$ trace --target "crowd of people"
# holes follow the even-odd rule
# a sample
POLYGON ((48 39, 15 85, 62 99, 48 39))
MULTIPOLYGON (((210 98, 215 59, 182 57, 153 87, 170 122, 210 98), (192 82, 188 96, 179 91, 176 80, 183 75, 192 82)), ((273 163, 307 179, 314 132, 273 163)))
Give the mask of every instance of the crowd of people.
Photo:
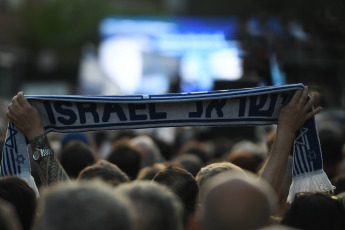
POLYGON ((9 230, 86 230, 90 229, 152 230, 156 229, 187 230, 208 230, 295 229, 318 230, 325 229, 336 230, 345 229, 345 188, 344 183, 345 174, 342 161, 343 142, 342 133, 338 133, 331 129, 320 131, 320 138, 324 159, 324 169, 336 188, 333 194, 321 192, 298 193, 291 204, 286 202, 292 178, 292 148, 295 134, 306 121, 322 111, 321 107, 312 108, 317 102, 318 94, 312 93, 308 101, 308 88, 297 90, 291 100, 280 112, 277 126, 256 129, 257 141, 230 138, 223 136, 201 140, 200 132, 208 132, 211 128, 192 128, 188 127, 134 130, 104 131, 85 133, 72 133, 66 134, 54 133, 46 134, 38 111, 25 98, 22 92, 15 95, 3 112, 3 127, 10 119, 29 141, 28 151, 31 159, 33 149, 50 149, 54 154, 45 156, 39 160, 31 160, 31 172, 39 189, 39 195, 22 179, 13 175, 0 178, 0 229, 9 230))

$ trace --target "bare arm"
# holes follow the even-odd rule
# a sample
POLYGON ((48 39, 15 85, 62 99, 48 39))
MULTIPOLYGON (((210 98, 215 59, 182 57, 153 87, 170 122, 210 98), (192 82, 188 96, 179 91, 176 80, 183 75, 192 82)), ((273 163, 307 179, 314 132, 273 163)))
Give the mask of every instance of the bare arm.
POLYGON ((321 106, 313 110, 312 107, 317 100, 318 94, 314 93, 308 101, 308 89, 306 86, 304 90, 297 90, 288 104, 281 109, 279 116, 276 137, 271 152, 267 158, 260 174, 260 178, 265 179, 274 189, 278 194, 285 174, 288 158, 293 146, 295 133, 302 127, 304 123, 322 110, 321 106))
MULTIPOLYGON (((16 96, 13 97, 12 102, 8 107, 7 117, 11 120, 18 129, 26 136, 30 143, 31 149, 51 149, 46 135, 43 126, 40 115, 35 107, 31 106, 24 96, 23 92, 19 92, 16 96)), ((40 178, 43 185, 49 185, 56 182, 69 180, 68 176, 58 161, 55 154, 44 157, 38 161, 34 161, 40 178)))

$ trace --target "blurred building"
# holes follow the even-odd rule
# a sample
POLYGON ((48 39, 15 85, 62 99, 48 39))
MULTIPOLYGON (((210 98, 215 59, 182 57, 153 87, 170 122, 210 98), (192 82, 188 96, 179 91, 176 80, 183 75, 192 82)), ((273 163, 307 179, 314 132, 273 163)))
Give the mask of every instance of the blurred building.
MULTIPOLYGON (((204 0, 131 0, 127 1, 111 0, 88 1, 76 0, 72 1, 64 0, 0 0, 0 97, 9 98, 19 90, 41 94, 67 94, 88 92, 95 93, 154 93, 234 88, 302 82, 321 93, 323 106, 335 108, 345 107, 345 64, 345 31, 343 27, 345 6, 341 0, 328 1, 324 0, 316 1, 307 0, 302 2, 295 0, 280 2, 269 0, 262 1, 246 0, 241 1, 229 0, 215 0, 211 2, 204 0), (194 21, 180 21, 185 27, 178 33, 158 36, 147 33, 146 39, 136 37, 136 41, 142 42, 139 46, 126 40, 121 40, 123 50, 118 50, 115 45, 102 50, 107 39, 101 30, 101 23, 109 16, 115 18, 120 16, 134 19, 141 15, 151 19, 164 18, 166 24, 172 23, 171 18, 199 18, 194 21), (202 21, 206 18, 235 18, 228 24, 234 23, 232 35, 221 41, 229 47, 234 44, 235 49, 218 52, 219 45, 206 55, 204 51, 190 49, 194 44, 203 42, 202 37, 196 38, 197 30, 204 26, 202 21), (116 79, 112 84, 110 73, 115 65, 123 67, 114 71, 123 78, 133 79, 126 90, 121 90, 121 83, 116 79), (189 51, 182 55, 170 56, 156 51, 164 47, 173 50, 179 40, 187 46, 179 51, 189 51), (108 67, 99 62, 104 52, 112 53, 108 67), (93 88, 81 83, 80 79, 89 79, 93 88), (238 74, 237 78, 227 79, 231 71, 238 74), (105 82, 106 91, 100 90, 99 82, 105 82), (93 49, 85 49, 86 44, 92 44, 93 49), (126 51, 123 47, 132 47, 131 51, 126 51), (132 61, 128 68, 126 60, 132 61), (142 45, 149 40, 149 46, 142 45)), ((143 31, 143 21, 134 21, 133 31, 143 31)), ((203 40, 211 47, 219 37, 210 36, 203 40)), ((124 31, 113 31, 123 37, 124 31)), ((158 27, 152 31, 160 31, 158 27)))

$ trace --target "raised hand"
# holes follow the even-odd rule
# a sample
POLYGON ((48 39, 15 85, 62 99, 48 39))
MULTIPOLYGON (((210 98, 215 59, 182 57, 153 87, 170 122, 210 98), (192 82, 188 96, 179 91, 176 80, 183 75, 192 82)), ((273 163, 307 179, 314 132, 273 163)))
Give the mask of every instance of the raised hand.
POLYGON ((40 115, 36 108, 29 104, 25 97, 23 92, 19 92, 17 95, 12 98, 12 102, 8 106, 7 116, 22 133, 30 140, 34 139, 37 136, 44 133, 44 130, 40 115))

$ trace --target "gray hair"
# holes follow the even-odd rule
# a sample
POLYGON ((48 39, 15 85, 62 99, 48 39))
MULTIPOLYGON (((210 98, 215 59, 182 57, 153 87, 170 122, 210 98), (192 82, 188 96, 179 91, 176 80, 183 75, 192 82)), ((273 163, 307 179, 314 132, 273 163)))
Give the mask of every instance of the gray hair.
POLYGON ((58 184, 47 189, 43 193, 40 203, 41 218, 38 221, 38 230, 117 230, 133 230, 132 221, 133 217, 131 205, 127 199, 115 193, 113 188, 101 181, 94 181, 82 182, 72 181, 74 182, 58 184))
POLYGON ((239 172, 243 172, 241 173, 245 174, 244 170, 238 166, 232 163, 223 161, 224 162, 219 162, 213 163, 203 167, 196 176, 196 180, 199 187, 200 188, 210 179, 215 176, 221 173, 228 171, 239 172))
POLYGON ((144 230, 183 230, 183 207, 181 202, 177 196, 167 187, 152 181, 136 181, 128 184, 122 184, 116 188, 118 192, 127 196, 133 203, 137 214, 136 219, 137 229, 144 230))

